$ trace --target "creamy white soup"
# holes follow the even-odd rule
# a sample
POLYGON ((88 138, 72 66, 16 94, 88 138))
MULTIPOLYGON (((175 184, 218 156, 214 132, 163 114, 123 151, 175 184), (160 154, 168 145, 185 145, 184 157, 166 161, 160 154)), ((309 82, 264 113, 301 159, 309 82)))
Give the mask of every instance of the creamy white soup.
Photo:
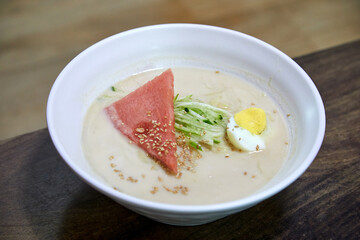
POLYGON ((163 203, 192 205, 217 203, 235 200, 248 196, 262 188, 279 170, 289 154, 290 135, 286 119, 286 115, 268 94, 248 82, 235 76, 214 70, 209 70, 193 68, 173 68, 175 94, 179 94, 179 98, 189 95, 206 103, 226 110, 233 114, 250 107, 257 107, 265 110, 267 122, 266 129, 261 135, 265 143, 265 149, 253 152, 245 152, 234 149, 229 142, 212 148, 202 147, 203 151, 194 151, 190 154, 191 160, 178 159, 183 162, 177 175, 169 173, 137 146, 133 144, 114 127, 103 109, 128 94, 163 72, 163 70, 154 70, 140 73, 117 83, 96 99, 89 109, 84 120, 83 139, 83 151, 94 171, 116 190, 140 198, 163 203))

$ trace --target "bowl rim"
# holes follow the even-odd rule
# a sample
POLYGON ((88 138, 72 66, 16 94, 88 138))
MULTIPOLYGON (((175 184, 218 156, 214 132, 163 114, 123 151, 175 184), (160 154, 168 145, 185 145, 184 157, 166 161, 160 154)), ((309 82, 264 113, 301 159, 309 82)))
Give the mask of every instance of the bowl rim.
POLYGON ((246 34, 233 30, 220 27, 200 24, 182 23, 170 23, 168 24, 162 24, 145 26, 121 32, 103 39, 87 48, 70 61, 61 72, 56 79, 52 87, 48 98, 46 112, 47 123, 49 132, 56 149, 67 164, 72 170, 86 182, 94 188, 108 196, 112 196, 126 205, 129 205, 149 209, 154 209, 159 212, 171 212, 180 214, 195 213, 202 213, 230 211, 256 204, 276 194, 284 189, 291 184, 302 175, 314 160, 322 144, 324 138, 326 121, 324 105, 319 92, 314 83, 304 70, 292 59, 284 53, 267 43, 261 40, 246 34), (199 29, 207 31, 213 31, 219 34, 228 34, 232 35, 236 38, 243 38, 249 41, 253 41, 262 47, 266 48, 274 54, 288 62, 300 74, 304 81, 310 89, 315 99, 315 104, 318 111, 319 119, 319 127, 317 131, 313 146, 300 166, 288 176, 275 185, 266 189, 243 198, 236 200, 225 202, 211 204, 197 205, 184 205, 155 202, 143 199, 122 193, 115 190, 109 186, 95 179, 73 163, 70 157, 61 143, 54 126, 54 119, 52 115, 56 92, 68 71, 70 71, 73 65, 84 57, 90 52, 103 45, 118 38, 122 38, 132 34, 137 34, 143 31, 151 31, 156 29, 199 29))

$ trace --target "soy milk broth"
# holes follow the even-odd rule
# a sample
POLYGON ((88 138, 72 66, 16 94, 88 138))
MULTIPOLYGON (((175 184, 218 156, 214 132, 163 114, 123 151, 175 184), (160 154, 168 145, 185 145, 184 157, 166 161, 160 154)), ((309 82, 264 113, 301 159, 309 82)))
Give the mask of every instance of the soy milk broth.
POLYGON ((260 152, 251 153, 232 151, 229 147, 215 152, 203 148, 202 157, 195 160, 195 165, 191 170, 181 169, 181 176, 170 175, 152 159, 146 156, 145 152, 134 144, 129 143, 128 139, 115 129, 103 110, 107 106, 121 98, 161 73, 164 70, 157 70, 141 73, 119 82, 115 86, 115 92, 110 88, 97 99, 89 109, 84 121, 83 138, 83 150, 86 157, 95 171, 110 185, 117 190, 133 196, 153 201, 174 204, 185 204, 190 205, 219 203, 238 199, 249 195, 255 192, 265 185, 278 171, 287 157, 289 150, 289 131, 283 114, 273 100, 263 92, 251 84, 234 76, 216 71, 192 68, 173 68, 175 90, 175 94, 179 93, 181 98, 191 94, 195 98, 215 106, 224 108, 233 114, 245 108, 255 106, 264 109, 267 115, 267 128, 263 134, 266 145, 266 149, 260 152))

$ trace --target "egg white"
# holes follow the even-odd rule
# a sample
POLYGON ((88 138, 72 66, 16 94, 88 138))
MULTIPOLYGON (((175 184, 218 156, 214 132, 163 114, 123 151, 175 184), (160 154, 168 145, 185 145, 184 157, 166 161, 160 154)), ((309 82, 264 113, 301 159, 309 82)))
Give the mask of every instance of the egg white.
POLYGON ((237 125, 235 121, 234 117, 231 117, 227 126, 227 135, 230 142, 237 148, 243 151, 251 152, 253 151, 257 151, 265 149, 265 143, 263 139, 260 135, 253 134, 249 131, 237 125))

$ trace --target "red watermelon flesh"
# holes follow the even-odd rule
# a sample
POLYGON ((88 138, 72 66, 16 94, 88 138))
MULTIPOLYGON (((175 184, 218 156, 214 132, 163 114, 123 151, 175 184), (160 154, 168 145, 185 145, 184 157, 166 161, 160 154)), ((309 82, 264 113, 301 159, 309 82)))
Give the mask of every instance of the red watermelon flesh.
POLYGON ((175 153, 177 148, 176 144, 174 124, 174 106, 173 102, 174 94, 174 78, 171 69, 169 69, 118 101, 105 108, 106 112, 114 126, 118 130, 144 150, 152 157, 156 159, 171 172, 177 173, 177 160, 175 153))

